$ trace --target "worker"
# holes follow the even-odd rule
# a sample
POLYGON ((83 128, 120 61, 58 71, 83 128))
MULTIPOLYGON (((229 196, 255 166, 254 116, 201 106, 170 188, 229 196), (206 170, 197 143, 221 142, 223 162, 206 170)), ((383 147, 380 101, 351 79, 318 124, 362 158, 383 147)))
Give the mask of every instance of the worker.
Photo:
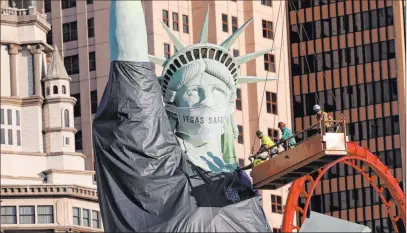
POLYGON ((287 152, 287 150, 295 147, 296 143, 295 139, 293 137, 292 131, 288 128, 284 122, 280 122, 279 121, 278 126, 282 133, 282 134, 279 144, 280 142, 282 146, 287 152), (288 144, 286 142, 288 139, 288 144), (288 149, 287 146, 287 144, 288 145, 288 149))
POLYGON ((276 154, 278 153, 278 148, 273 140, 271 140, 268 136, 264 135, 263 134, 259 129, 256 133, 256 135, 261 141, 261 146, 259 150, 256 154, 259 155, 266 151, 267 151, 269 156, 271 157, 276 154))
POLYGON ((267 160, 268 156, 273 157, 273 155, 277 154, 278 152, 278 148, 273 140, 272 140, 267 136, 263 135, 263 134, 259 129, 256 133, 256 135, 260 140, 261 138, 261 146, 259 150, 256 154, 251 155, 249 158, 251 160, 251 164, 248 165, 237 170, 245 170, 250 169, 257 166, 267 160), (261 154, 267 151, 268 153, 266 156, 261 154))
POLYGON ((314 105, 313 110, 316 115, 317 120, 319 123, 322 119, 324 120, 324 124, 326 132, 330 132, 332 129, 332 122, 330 122, 332 119, 332 117, 328 115, 329 114, 321 110, 321 107, 318 105, 314 105))

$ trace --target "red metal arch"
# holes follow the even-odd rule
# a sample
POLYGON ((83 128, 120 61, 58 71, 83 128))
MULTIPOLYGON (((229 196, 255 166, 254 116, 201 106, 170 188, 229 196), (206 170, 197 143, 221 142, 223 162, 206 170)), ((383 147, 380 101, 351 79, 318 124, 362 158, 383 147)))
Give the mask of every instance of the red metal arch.
POLYGON ((296 212, 299 212, 302 216, 301 222, 304 222, 306 218, 306 214, 310 203, 311 197, 318 182, 331 167, 342 162, 358 171, 369 181, 372 186, 378 193, 383 203, 386 205, 388 213, 393 223, 394 229, 398 232, 396 222, 401 218, 403 222, 404 226, 406 226, 406 195, 399 186, 397 180, 392 175, 389 169, 380 161, 378 157, 374 155, 366 149, 352 142, 347 142, 347 148, 349 155, 341 158, 333 162, 322 169, 318 170, 319 174, 315 180, 309 175, 303 177, 292 183, 286 203, 283 219, 282 232, 291 232, 295 229, 299 230, 299 227, 294 225, 294 217, 296 212), (362 161, 372 169, 376 175, 371 176, 365 171, 364 167, 361 168, 356 165, 356 160, 362 161), (298 203, 300 196, 306 196, 306 202, 303 209, 299 207, 298 203), (392 198, 388 202, 382 194, 385 188, 387 188, 392 198), (390 208, 393 204, 398 208, 399 215, 395 217, 390 208), (377 176, 384 181, 384 186, 379 188, 376 184, 376 180, 377 176), (306 182, 310 181, 310 189, 306 190, 306 182))

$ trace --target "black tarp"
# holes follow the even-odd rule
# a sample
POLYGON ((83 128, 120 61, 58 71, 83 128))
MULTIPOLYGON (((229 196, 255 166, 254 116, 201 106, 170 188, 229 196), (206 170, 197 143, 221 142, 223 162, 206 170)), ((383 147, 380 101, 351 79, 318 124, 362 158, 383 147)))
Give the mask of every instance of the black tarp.
POLYGON ((166 114, 157 77, 152 73, 150 63, 115 61, 111 63, 109 79, 93 123, 93 135, 98 193, 104 227, 106 232, 242 232, 262 232, 271 231, 260 203, 260 198, 247 182, 248 177, 243 172, 214 174, 200 169, 189 162, 177 142, 166 114), (239 201, 234 203, 226 194, 230 187, 237 192, 239 201))

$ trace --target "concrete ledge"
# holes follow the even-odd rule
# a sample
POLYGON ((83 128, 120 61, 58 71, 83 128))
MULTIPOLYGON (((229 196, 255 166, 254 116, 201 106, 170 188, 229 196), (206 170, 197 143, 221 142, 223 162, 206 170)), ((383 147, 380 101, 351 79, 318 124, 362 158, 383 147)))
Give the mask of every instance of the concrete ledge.
POLYGON ((54 127, 50 128, 46 128, 42 131, 45 133, 60 132, 76 133, 78 131, 73 127, 54 127))
POLYGON ((11 97, 2 96, 0 99, 2 107, 4 105, 10 105, 20 107, 33 106, 37 106, 42 107, 44 99, 42 96, 32 96, 27 98, 11 97))
POLYGON ((3 179, 10 179, 25 180, 41 181, 44 179, 37 177, 31 177, 19 176, 5 175, 1 175, 0 178, 3 179))
POLYGON ((97 192, 96 188, 92 188, 75 185, 49 185, 43 184, 45 185, 2 185, 0 194, 3 199, 19 197, 24 197, 28 198, 34 196, 43 196, 41 197, 51 196, 55 197, 56 196, 77 198, 97 202, 97 192))
POLYGON ((0 233, 2 233, 2 231, 19 230, 23 230, 28 231, 32 230, 47 232, 60 233, 73 232, 71 233, 90 232, 104 232, 104 230, 95 228, 81 226, 73 225, 66 225, 62 226, 55 223, 53 224, 3 224, 1 225, 2 229, 1 228, 0 233))
POLYGON ((54 103, 68 103, 73 105, 75 104, 77 100, 75 98, 68 96, 64 97, 46 97, 45 102, 45 104, 54 103))
POLYGON ((24 45, 41 44, 43 47, 44 45, 44 51, 47 53, 51 53, 53 51, 53 47, 47 44, 46 41, 39 40, 25 41, 6 40, 2 40, 1 39, 0 44, 4 45, 15 44, 22 46, 20 45, 24 45))
POLYGON ((52 152, 46 153, 46 156, 78 156, 84 158, 86 158, 86 155, 82 153, 76 152, 66 152, 60 151, 62 152, 52 152))
POLYGON ((70 174, 87 175, 94 175, 95 173, 94 171, 80 170, 70 170, 54 169, 49 169, 44 171, 44 173, 50 174, 53 173, 61 173, 70 174))
POLYGON ((4 150, 0 150, 0 154, 13 154, 18 155, 35 156, 46 156, 46 153, 38 152, 30 152, 20 151, 4 150))

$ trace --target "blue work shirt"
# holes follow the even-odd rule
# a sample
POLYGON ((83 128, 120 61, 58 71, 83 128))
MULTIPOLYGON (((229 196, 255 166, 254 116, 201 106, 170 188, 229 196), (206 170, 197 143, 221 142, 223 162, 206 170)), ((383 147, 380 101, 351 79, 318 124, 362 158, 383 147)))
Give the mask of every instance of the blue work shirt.
MULTIPOLYGON (((280 142, 284 141, 293 136, 292 132, 291 131, 288 127, 283 127, 285 128, 281 129, 282 133, 282 138, 281 136, 280 142)), ((289 146, 293 146, 296 145, 296 142, 294 138, 290 138, 292 139, 289 139, 289 146)))

